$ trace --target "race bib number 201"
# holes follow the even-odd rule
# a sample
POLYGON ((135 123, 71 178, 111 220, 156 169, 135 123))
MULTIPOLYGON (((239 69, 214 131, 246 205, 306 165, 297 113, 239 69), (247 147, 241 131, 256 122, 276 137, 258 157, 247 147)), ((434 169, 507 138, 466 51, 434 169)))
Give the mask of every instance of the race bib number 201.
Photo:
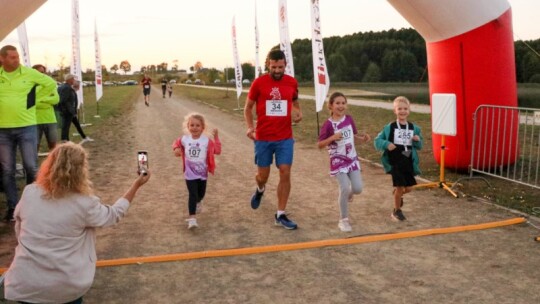
POLYGON ((267 100, 266 103, 266 116, 287 116, 287 101, 285 100, 267 100))

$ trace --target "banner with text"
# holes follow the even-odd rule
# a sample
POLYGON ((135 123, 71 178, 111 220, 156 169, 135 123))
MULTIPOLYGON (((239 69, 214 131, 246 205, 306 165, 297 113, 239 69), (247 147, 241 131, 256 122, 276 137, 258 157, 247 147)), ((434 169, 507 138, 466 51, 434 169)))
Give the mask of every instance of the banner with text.
POLYGON ((285 73, 293 77, 294 77, 294 66, 293 61, 292 50, 289 36, 287 4, 286 0, 279 0, 279 7, 278 11, 279 17, 280 41, 280 48, 285 54, 286 58, 286 62, 285 73))
POLYGON ((98 34, 97 28, 97 24, 95 21, 95 33, 94 37, 95 43, 95 82, 96 98, 96 102, 100 102, 99 101, 103 94, 102 75, 101 54, 101 53, 98 34))
POLYGON ((78 0, 72 0, 72 56, 71 60, 70 73, 76 76, 77 80, 81 82, 79 90, 77 91, 78 101, 78 109, 84 103, 83 96, 82 73, 81 68, 80 57, 80 35, 79 12, 79 4, 78 0))
POLYGON ((312 42, 313 68, 313 73, 315 90, 316 112, 318 112, 322 110, 325 100, 329 90, 330 80, 328 73, 328 69, 326 64, 323 45, 323 40, 321 32, 321 24, 319 0, 311 0, 311 10, 312 42))
POLYGON ((259 61, 259 34, 257 18, 257 4, 256 0, 255 1, 255 79, 259 77, 259 76, 262 72, 259 61))
POLYGON ((233 52, 235 71, 235 79, 237 94, 237 99, 239 98, 242 92, 242 78, 243 76, 238 53, 237 42, 236 32, 235 17, 233 17, 232 28, 232 36, 233 52))
POLYGON ((23 65, 27 67, 31 67, 32 65, 31 64, 29 52, 29 46, 25 22, 23 22, 17 27, 18 39, 19 37, 20 52, 19 52, 23 60, 23 65))

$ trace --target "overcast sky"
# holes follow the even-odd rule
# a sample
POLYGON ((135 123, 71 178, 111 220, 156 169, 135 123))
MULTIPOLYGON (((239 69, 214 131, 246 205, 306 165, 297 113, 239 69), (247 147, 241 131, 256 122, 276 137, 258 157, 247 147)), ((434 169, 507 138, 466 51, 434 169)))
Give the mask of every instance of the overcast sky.
MULTIPOLYGON (((204 67, 224 68, 233 64, 231 33, 232 18, 236 18, 237 34, 240 62, 255 62, 255 0, 152 0, 138 1, 116 0, 79 0, 82 69, 94 68, 94 21, 97 22, 102 54, 102 63, 108 68, 126 59, 131 63, 133 71, 138 71, 140 66, 167 62, 170 68, 176 59, 180 69, 187 69, 200 60, 204 67)), ((63 59, 63 66, 69 66, 71 59, 71 0, 49 0, 26 20, 31 62, 45 64, 50 69, 56 69, 63 59)), ((386 0, 320 0, 323 37, 340 36, 361 32, 407 28, 411 27, 386 0)), ((540 39, 540 0, 508 0, 512 7, 514 36, 515 40, 540 39)), ((259 57, 261 62, 270 48, 279 43, 278 0, 257 0, 257 17, 259 29, 260 49, 259 57)), ((290 40, 310 38, 310 0, 288 0, 290 40)), ((0 45, 12 44, 18 47, 18 36, 14 30, 0 45)))

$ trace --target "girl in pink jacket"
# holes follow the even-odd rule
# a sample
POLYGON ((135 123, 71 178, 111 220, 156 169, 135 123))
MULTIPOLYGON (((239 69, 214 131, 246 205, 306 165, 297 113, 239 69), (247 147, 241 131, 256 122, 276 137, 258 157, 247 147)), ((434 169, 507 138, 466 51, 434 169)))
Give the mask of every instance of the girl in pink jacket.
POLYGON ((214 174, 215 166, 215 162, 214 155, 219 155, 221 152, 221 143, 219 139, 217 129, 212 130, 212 139, 204 133, 206 127, 204 118, 201 114, 195 113, 191 113, 186 116, 184 120, 184 131, 186 134, 176 139, 172 146, 175 156, 182 157, 184 175, 189 194, 188 205, 189 217, 186 221, 188 222, 188 229, 197 228, 198 226, 196 218, 196 214, 200 212, 201 208, 201 202, 205 196, 208 173, 214 174))

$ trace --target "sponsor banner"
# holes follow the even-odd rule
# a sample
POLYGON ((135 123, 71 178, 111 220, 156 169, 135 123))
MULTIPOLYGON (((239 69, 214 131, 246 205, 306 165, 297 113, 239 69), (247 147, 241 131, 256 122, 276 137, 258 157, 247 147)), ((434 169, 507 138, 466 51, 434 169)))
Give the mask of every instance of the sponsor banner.
POLYGON ((321 32, 321 28, 320 9, 319 0, 312 0, 311 3, 312 49, 313 61, 313 71, 315 92, 316 108, 316 113, 322 110, 325 100, 329 90, 330 82, 327 65, 326 64, 323 45, 323 40, 321 32))

